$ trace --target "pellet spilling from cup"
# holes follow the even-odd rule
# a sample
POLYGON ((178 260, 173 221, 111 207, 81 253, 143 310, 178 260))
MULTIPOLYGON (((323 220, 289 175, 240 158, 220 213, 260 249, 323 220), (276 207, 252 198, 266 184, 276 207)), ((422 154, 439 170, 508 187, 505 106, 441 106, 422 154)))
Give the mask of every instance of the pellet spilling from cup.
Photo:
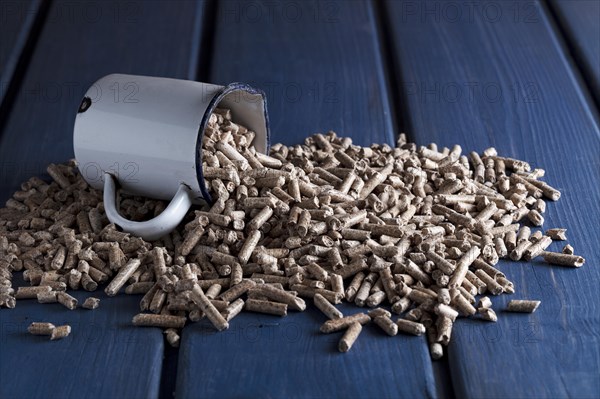
MULTIPOLYGON (((140 314, 132 315, 134 325, 164 327, 168 343, 178 346, 180 329, 205 317, 219 330, 225 330, 242 310, 282 317, 315 305, 324 314, 321 332, 340 334, 339 351, 360 350, 360 332, 365 328, 380 328, 384 340, 404 333, 428 340, 432 358, 441 357, 452 336, 453 325, 465 316, 492 323, 498 319, 489 296, 509 294, 515 297, 508 310, 515 312, 534 312, 540 305, 536 298, 522 297, 497 264, 501 258, 528 261, 537 257, 564 267, 580 267, 585 261, 569 247, 563 254, 548 250, 555 240, 566 240, 565 229, 536 230, 534 226, 542 225, 547 199, 556 201, 561 193, 540 179, 545 171, 533 168, 526 162, 501 156, 493 148, 463 156, 461 146, 439 149, 434 143, 421 148, 400 135, 396 147, 383 144, 361 147, 332 132, 310 136, 301 146, 274 145, 267 156, 251 146, 256 133, 238 122, 230 110, 216 108, 207 121, 201 156, 206 186, 213 203, 189 212, 176 230, 150 242, 119 230, 107 220, 101 193, 84 180, 73 162, 47 168, 54 181, 49 183, 35 177, 25 182, 0 212, 1 228, 0 305, 15 307, 15 300, 36 298, 45 304, 49 293, 58 292, 58 300, 70 309, 78 305, 61 291, 104 288, 108 295, 141 293, 140 314), (334 306, 344 301, 371 311, 346 316, 334 306), (31 287, 12 288, 11 273, 21 271, 31 287)), ((138 196, 123 196, 120 203, 121 214, 135 222, 150 219, 163 212, 167 203, 138 196)))

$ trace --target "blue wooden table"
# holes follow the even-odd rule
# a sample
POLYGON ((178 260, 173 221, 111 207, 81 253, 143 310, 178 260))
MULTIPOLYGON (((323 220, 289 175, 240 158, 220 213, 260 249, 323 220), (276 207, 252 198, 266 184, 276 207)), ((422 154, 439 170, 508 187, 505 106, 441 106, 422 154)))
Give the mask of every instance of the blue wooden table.
MULTIPOLYGON (((498 323, 485 324, 459 320, 445 359, 432 362, 424 337, 390 337, 368 328, 352 351, 344 355, 335 352, 335 339, 317 332, 323 317, 313 309, 281 319, 251 313, 238 316, 228 331, 218 334, 202 322, 185 328, 179 350, 165 347, 160 329, 134 329, 129 322, 137 307, 138 297, 104 298, 99 310, 67 312, 54 305, 39 306, 33 301, 20 301, 16 309, 0 311, 0 397, 179 397, 600 397, 600 272, 599 265, 600 187, 600 4, 599 0, 497 1, 454 2, 436 1, 200 1, 82 1, 0 0, 0 201, 5 201, 30 175, 43 175, 46 164, 72 158, 72 123, 83 92, 100 76, 114 72, 174 77, 223 84, 239 80, 262 88, 268 95, 273 140, 295 145, 313 132, 333 130, 364 146, 377 141, 392 144, 401 131, 419 144, 460 145, 470 151, 495 146, 502 154, 523 159, 548 171, 546 180, 564 192, 560 202, 549 204, 545 227, 568 227, 568 235, 577 252, 588 259, 581 270, 550 267, 538 261, 498 264, 522 295, 543 300, 540 309, 532 315, 499 314, 498 323), (70 323, 78 331, 69 340, 50 343, 25 334, 28 322, 49 317, 70 323)), ((494 302, 502 310, 508 295, 494 302)))

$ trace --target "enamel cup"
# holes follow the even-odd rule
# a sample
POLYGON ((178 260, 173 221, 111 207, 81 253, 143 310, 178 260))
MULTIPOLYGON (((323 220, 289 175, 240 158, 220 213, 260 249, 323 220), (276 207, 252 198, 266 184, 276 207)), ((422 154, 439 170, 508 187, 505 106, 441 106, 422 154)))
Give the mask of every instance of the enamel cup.
POLYGON ((211 113, 216 107, 229 108, 237 121, 257 134, 253 144, 257 151, 267 153, 269 143, 269 132, 266 99, 263 92, 241 83, 233 83, 226 86, 166 78, 112 74, 100 79, 88 89, 77 113, 74 126, 74 152, 82 177, 94 188, 102 190, 105 210, 109 220, 124 230, 147 240, 155 240, 173 230, 181 221, 192 205, 210 200, 202 172, 201 152, 203 133, 211 113), (117 207, 117 187, 127 193, 171 201, 167 208, 155 218, 144 222, 129 221, 119 214, 117 207))

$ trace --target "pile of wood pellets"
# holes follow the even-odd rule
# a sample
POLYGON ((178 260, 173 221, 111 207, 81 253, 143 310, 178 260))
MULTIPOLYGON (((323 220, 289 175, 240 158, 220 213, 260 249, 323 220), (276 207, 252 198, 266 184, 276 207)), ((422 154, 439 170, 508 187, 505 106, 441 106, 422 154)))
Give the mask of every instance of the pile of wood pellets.
MULTIPOLYGON (((392 337, 399 332, 426 336, 433 359, 441 357, 450 340, 453 324, 458 317, 475 317, 489 322, 498 320, 488 296, 515 293, 515 287, 495 265, 502 258, 529 261, 537 257, 559 266, 580 267, 585 261, 567 244, 560 253, 545 251, 554 240, 566 240, 565 229, 531 230, 544 224, 545 199, 558 200, 561 193, 540 179, 545 171, 531 168, 527 162, 499 156, 494 148, 463 156, 461 146, 439 149, 435 144, 419 147, 401 135, 395 148, 384 143, 362 148, 332 132, 309 136, 301 146, 273 145, 269 155, 258 153, 252 145, 256 133, 233 121, 230 110, 218 109, 211 115, 202 143, 203 175, 213 201, 191 211, 178 229, 156 241, 150 242, 123 232, 105 218, 101 192, 91 188, 79 173, 75 162, 47 167, 52 183, 34 177, 25 182, 0 211, 0 306, 13 308, 18 300, 36 299, 43 304, 58 302, 70 310, 78 307, 77 300, 66 292, 81 289, 92 292, 103 287, 108 297, 123 293, 141 295, 140 312, 132 318, 135 325, 162 327, 169 345, 178 346, 182 327, 206 317, 218 331, 224 330, 241 310, 286 316, 288 311, 304 311, 309 298, 328 320, 319 329, 324 333, 343 332, 338 350, 349 351, 365 324, 372 322, 392 337), (345 317, 335 306, 345 301, 370 310, 345 317), (29 287, 12 288, 12 273, 21 271, 29 287)), ((125 217, 142 222, 163 212, 166 202, 122 194, 119 208, 125 217)), ((534 297, 509 301, 507 311, 532 312, 540 305, 534 297)), ((32 333, 65 336, 66 326, 59 332, 49 323, 31 326, 32 333)), ((90 297, 83 306, 92 310, 100 304, 97 298, 90 297)))

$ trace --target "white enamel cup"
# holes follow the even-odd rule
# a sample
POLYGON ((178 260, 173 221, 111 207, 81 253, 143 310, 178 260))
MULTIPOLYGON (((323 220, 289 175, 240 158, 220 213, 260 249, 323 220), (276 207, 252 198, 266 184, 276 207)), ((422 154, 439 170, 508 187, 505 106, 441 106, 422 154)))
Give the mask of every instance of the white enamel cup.
POLYGON ((100 79, 88 89, 75 118, 74 131, 74 152, 82 177, 94 188, 103 190, 104 206, 108 219, 124 230, 148 240, 155 240, 173 230, 181 221, 192 205, 211 200, 204 183, 201 156, 202 138, 209 116, 216 107, 229 108, 237 122, 257 133, 253 144, 257 151, 266 153, 269 146, 269 127, 265 93, 239 82, 224 86, 175 79, 117 74, 111 74, 100 79), (117 211, 116 190, 117 184, 123 192, 164 200, 171 200, 170 204, 160 215, 148 221, 138 222, 127 220, 117 211))

